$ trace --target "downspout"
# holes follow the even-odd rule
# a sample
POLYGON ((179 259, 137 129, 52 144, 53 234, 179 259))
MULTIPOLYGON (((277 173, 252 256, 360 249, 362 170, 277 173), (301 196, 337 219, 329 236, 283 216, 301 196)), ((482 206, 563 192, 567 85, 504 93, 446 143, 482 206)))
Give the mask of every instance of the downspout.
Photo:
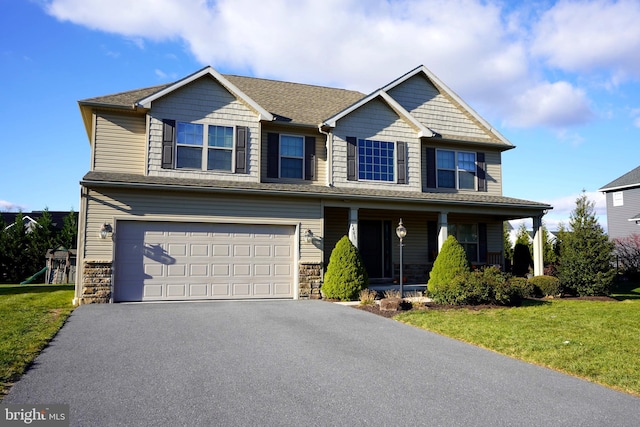
POLYGON ((332 149, 332 136, 331 132, 325 132, 322 128, 322 124, 318 126, 319 133, 326 135, 326 141, 325 145, 327 152, 326 180, 326 185, 333 188, 333 169, 332 160, 333 156, 332 149))

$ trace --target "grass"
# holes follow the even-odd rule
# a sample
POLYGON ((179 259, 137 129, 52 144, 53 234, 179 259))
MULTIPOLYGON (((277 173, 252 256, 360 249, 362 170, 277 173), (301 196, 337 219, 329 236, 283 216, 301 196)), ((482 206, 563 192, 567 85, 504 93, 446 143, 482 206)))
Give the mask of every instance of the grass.
POLYGON ((637 354, 640 343, 640 299, 626 299, 619 302, 611 301, 570 300, 555 299, 546 301, 527 301, 522 307, 473 310, 465 309, 414 311, 401 314, 395 317, 399 321, 454 338, 516 358, 580 377, 621 391, 640 396, 640 359, 637 354))
POLYGON ((9 388, 24 372, 40 352, 55 335, 73 309, 72 302, 74 285, 0 285, 0 347, 0 399, 7 393, 9 388))

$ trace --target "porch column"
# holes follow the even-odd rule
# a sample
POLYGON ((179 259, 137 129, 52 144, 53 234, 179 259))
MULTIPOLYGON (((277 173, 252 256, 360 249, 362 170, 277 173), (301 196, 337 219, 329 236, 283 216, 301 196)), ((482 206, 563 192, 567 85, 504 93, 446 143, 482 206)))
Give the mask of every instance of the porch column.
POLYGON ((350 208, 349 215, 349 228, 348 233, 349 239, 354 246, 358 249, 358 208, 350 208))
POLYGON ((533 218, 533 248, 534 276, 544 275, 544 257, 543 252, 544 244, 543 240, 542 221, 542 215, 533 218))
POLYGON ((448 236, 448 222, 447 218, 448 212, 439 212, 438 229, 438 253, 441 249, 448 236))

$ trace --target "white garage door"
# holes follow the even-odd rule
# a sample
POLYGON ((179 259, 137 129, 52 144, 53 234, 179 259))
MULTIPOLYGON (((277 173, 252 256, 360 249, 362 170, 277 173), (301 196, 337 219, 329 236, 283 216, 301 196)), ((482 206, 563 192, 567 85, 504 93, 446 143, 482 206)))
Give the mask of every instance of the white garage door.
POLYGON ((178 223, 128 221, 117 221, 114 290, 114 301, 121 301, 265 298, 292 298, 294 285, 294 234, 296 229, 292 226, 229 224, 178 223))

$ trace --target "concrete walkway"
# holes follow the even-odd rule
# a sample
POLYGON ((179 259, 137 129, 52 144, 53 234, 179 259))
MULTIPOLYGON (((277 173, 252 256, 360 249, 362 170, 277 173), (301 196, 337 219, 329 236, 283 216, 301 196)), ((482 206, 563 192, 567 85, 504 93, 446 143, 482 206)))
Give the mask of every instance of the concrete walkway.
POLYGON ((71 411, 71 426, 394 426, 399 425, 470 426, 636 426, 640 417, 640 399, 591 383, 513 359, 346 306, 319 301, 220 302, 80 306, 24 378, 15 385, 3 403, 68 403, 71 411))

